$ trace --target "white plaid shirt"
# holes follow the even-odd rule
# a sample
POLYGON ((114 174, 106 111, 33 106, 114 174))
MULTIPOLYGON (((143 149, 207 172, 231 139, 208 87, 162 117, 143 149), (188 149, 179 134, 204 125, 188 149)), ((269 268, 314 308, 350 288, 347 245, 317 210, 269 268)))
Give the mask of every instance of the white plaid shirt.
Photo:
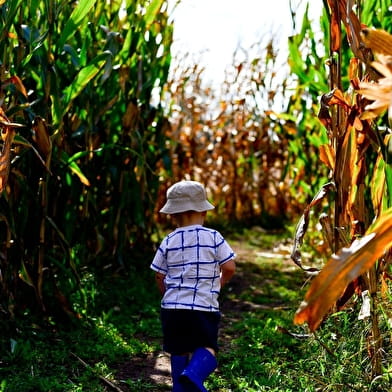
POLYGON ((207 311, 219 311, 218 297, 220 290, 220 266, 235 257, 234 252, 219 232, 199 225, 193 225, 178 228, 167 236, 160 245, 151 264, 150 268, 155 271, 164 274, 166 291, 162 299, 161 306, 167 309, 187 309, 207 311))

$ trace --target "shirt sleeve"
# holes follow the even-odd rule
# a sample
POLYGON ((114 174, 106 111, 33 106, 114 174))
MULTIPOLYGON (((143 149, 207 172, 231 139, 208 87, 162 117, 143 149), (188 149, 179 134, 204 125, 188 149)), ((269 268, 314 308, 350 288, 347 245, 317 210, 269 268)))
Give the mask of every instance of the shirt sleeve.
POLYGON ((161 273, 165 275, 167 274, 167 262, 165 248, 165 244, 164 246, 165 241, 162 241, 162 242, 158 249, 150 266, 150 267, 153 271, 161 273))
POLYGON ((235 258, 236 256, 235 252, 232 249, 225 239, 224 239, 220 233, 217 233, 216 244, 217 255, 217 259, 220 265, 222 265, 228 261, 235 258))

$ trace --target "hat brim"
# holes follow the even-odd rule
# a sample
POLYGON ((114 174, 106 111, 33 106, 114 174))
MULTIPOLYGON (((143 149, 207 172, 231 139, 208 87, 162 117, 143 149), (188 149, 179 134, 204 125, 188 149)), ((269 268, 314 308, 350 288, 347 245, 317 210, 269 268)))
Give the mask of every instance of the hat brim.
POLYGON ((182 202, 177 200, 175 202, 169 199, 165 204, 160 210, 160 213, 170 214, 183 213, 181 212, 191 211, 202 212, 214 209, 215 208, 209 201, 205 200, 198 202, 190 202, 186 201, 182 202))

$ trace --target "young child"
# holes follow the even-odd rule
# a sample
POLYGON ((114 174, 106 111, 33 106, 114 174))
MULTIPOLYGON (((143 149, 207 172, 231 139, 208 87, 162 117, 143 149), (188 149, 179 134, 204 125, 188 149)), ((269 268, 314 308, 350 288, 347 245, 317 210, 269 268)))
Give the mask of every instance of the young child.
POLYGON ((215 208, 207 199, 203 185, 195 181, 181 181, 168 188, 166 203, 160 211, 174 217, 178 227, 163 239, 150 266, 156 273, 156 282, 163 296, 161 303, 161 318, 163 334, 163 349, 171 354, 171 369, 173 384, 173 392, 207 391, 203 384, 205 380, 217 367, 216 353, 218 349, 217 341, 220 316, 218 298, 221 289, 231 278, 235 271, 234 252, 219 232, 203 226, 207 211, 215 208))

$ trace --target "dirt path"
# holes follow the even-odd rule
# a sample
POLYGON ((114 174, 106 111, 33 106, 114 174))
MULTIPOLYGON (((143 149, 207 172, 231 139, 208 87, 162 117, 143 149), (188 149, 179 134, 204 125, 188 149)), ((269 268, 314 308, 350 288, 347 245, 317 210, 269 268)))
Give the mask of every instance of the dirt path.
MULTIPOLYGON (((143 357, 135 357, 130 361, 123 364, 116 376, 117 380, 126 380, 130 379, 134 381, 140 381, 141 384, 152 384, 157 385, 155 389, 150 391, 170 391, 172 383, 170 373, 170 358, 168 354, 164 352, 160 352, 158 353, 150 353, 143 357)), ((120 387, 124 392, 132 391, 125 386, 120 387)))

